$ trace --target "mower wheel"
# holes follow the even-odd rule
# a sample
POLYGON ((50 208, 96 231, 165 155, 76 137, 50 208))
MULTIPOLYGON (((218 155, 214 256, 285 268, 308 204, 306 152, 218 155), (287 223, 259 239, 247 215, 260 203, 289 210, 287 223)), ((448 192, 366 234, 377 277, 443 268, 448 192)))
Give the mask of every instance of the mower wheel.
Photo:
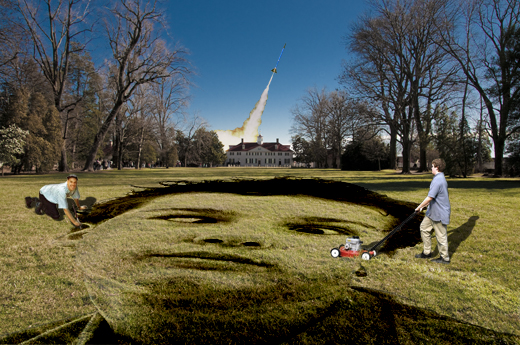
POLYGON ((362 259, 367 261, 371 259, 371 257, 370 253, 366 252, 364 253, 363 253, 361 257, 362 257, 362 259))
POLYGON ((340 256, 340 250, 338 248, 335 248, 331 249, 330 253, 333 258, 336 258, 340 256))

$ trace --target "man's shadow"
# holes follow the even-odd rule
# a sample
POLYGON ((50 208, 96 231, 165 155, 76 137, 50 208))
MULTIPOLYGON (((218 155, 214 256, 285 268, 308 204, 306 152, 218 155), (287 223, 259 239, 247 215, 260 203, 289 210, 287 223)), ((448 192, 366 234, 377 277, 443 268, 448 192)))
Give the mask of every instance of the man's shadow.
MULTIPOLYGON (((476 224, 476 222, 479 218, 479 216, 473 216, 468 219, 468 221, 457 228, 452 230, 448 232, 448 249, 451 258, 457 250, 461 243, 467 239, 471 234, 476 224)), ((435 249, 432 253, 432 257, 437 256, 439 253, 438 248, 438 244, 435 249)))

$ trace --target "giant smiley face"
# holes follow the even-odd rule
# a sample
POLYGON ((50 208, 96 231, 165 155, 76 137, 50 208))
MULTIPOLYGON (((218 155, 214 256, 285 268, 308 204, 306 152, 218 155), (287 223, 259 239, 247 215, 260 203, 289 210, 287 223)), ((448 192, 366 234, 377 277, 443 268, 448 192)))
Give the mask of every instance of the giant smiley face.
POLYGON ((285 336, 317 317, 348 289, 354 261, 332 259, 329 254, 330 247, 345 241, 345 236, 370 232, 392 220, 374 209, 327 200, 293 196, 248 196, 214 193, 172 195, 158 198, 139 209, 128 212, 97 227, 95 233, 89 234, 80 250, 79 259, 86 272, 89 290, 94 302, 115 331, 142 342, 196 342, 202 338, 225 339, 244 342, 251 334, 256 334, 264 341, 285 336))
POLYGON ((319 188, 307 188, 310 182, 274 179, 269 181, 249 181, 244 183, 207 183, 144 193, 146 201, 132 202, 144 206, 127 208, 127 212, 98 225, 84 240, 78 252, 78 261, 86 274, 87 287, 96 306, 115 331, 138 342, 149 343, 223 343, 270 342, 274 339, 289 338, 325 315, 334 303, 348 297, 350 276, 357 265, 355 260, 331 258, 329 251, 351 235, 360 235, 367 244, 380 238, 381 234, 377 229, 388 229, 398 221, 388 210, 408 212, 409 207, 353 185, 309 180, 319 188))

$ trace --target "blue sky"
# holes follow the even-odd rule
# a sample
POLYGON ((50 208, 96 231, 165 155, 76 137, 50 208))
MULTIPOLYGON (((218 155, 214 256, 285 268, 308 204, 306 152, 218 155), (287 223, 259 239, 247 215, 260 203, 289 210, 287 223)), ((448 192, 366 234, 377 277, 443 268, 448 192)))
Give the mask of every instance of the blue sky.
POLYGON ((343 38, 351 25, 366 7, 365 1, 337 0, 312 1, 308 0, 266 0, 262 1, 234 0, 213 1, 207 0, 191 0, 187 1, 166 1, 170 35, 191 52, 190 59, 198 75, 192 79, 196 86, 191 90, 192 100, 188 112, 198 114, 207 120, 211 128, 225 130, 240 127, 256 104, 268 83, 283 46, 287 44, 269 90, 269 98, 263 114, 260 131, 267 143, 278 139, 285 144, 290 143, 291 111, 309 87, 326 88, 331 91, 339 87, 337 78, 341 71, 341 61, 348 58, 343 38))

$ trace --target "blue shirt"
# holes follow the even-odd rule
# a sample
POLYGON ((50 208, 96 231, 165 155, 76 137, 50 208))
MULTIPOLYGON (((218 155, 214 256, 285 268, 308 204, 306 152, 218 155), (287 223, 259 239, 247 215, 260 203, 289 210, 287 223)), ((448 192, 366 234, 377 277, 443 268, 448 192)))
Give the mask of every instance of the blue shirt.
POLYGON ((435 221, 441 221, 441 223, 446 225, 449 224, 451 211, 451 207, 449 199, 448 189, 448 185, 443 172, 438 172, 434 177, 430 185, 430 189, 428 195, 428 197, 434 198, 430 203, 426 212, 426 216, 435 221))
POLYGON ((68 208, 66 197, 71 197, 75 199, 79 199, 80 195, 78 189, 74 190, 75 191, 70 192, 67 186, 67 182, 59 184, 54 184, 46 185, 40 189, 40 193, 49 201, 53 203, 57 204, 59 209, 64 209, 68 208))

